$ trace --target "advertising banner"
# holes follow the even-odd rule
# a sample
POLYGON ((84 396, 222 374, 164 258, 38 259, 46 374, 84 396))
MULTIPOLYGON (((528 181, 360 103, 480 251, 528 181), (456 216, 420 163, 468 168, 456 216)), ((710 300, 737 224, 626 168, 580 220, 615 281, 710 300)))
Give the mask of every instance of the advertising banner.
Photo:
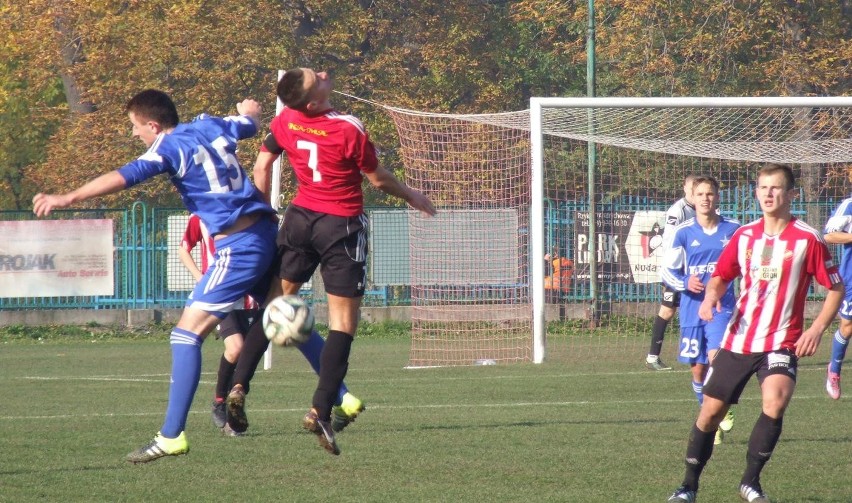
POLYGON ((108 219, 73 220, 0 221, 0 233, 3 237, 0 247, 0 298, 114 295, 113 221, 108 219))
MULTIPOLYGON (((654 283, 660 281, 659 267, 663 263, 662 234, 665 212, 659 211, 617 211, 613 212, 595 212, 596 236, 595 251, 597 262, 597 280, 613 283, 654 283)), ((593 252, 590 248, 589 237, 589 212, 577 212, 575 222, 576 250, 574 278, 578 281, 588 280, 590 276, 589 262, 593 252)))

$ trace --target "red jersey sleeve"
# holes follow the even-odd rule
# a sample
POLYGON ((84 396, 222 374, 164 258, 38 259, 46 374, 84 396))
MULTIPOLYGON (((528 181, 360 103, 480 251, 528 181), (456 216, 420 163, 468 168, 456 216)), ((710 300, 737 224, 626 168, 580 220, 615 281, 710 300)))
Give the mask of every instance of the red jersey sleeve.
POLYGON ((823 240, 819 239, 813 239, 810 244, 807 256, 807 272, 813 276, 815 280, 823 286, 829 289, 834 285, 842 282, 837 265, 834 262, 829 251, 827 246, 823 240))
POLYGON ((363 125, 359 120, 352 117, 355 127, 346 130, 349 137, 345 143, 346 153, 347 157, 353 159, 361 171, 367 173, 372 173, 378 167, 378 162, 375 147, 371 141, 363 125))
POLYGON ((196 215, 191 215, 189 219, 180 245, 183 250, 191 251, 198 243, 202 241, 203 237, 200 226, 200 218, 196 215))
POLYGON ((741 265, 739 262, 739 254, 740 242, 743 238, 742 230, 745 228, 741 227, 735 231, 730 241, 725 247, 719 257, 714 271, 711 277, 718 277, 727 282, 732 281, 741 275, 741 265))

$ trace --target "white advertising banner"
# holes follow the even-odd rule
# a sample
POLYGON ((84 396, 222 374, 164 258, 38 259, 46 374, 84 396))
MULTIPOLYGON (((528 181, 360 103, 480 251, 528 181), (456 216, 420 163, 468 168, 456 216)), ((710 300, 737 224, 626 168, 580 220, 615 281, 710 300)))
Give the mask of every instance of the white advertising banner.
POLYGON ((114 264, 113 221, 108 219, 0 221, 0 236, 4 236, 0 244, 0 298, 109 295, 114 295, 114 264))

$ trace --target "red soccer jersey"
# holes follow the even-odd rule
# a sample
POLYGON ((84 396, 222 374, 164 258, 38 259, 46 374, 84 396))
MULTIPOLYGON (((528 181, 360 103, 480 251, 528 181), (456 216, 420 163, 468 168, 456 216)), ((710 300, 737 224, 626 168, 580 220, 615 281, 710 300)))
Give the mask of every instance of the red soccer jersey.
POLYGON ((747 354, 786 349, 795 350, 794 344, 802 334, 806 298, 812 277, 828 289, 841 281, 837 267, 833 262, 829 251, 819 232, 794 217, 778 236, 769 236, 764 233, 764 220, 760 219, 738 229, 720 256, 713 275, 730 282, 742 275, 738 301, 722 343, 723 348, 736 353, 747 354))
POLYGON ((363 213, 362 172, 369 173, 374 171, 378 165, 375 149, 362 123, 355 116, 341 114, 332 110, 317 116, 308 116, 299 111, 285 107, 270 125, 272 145, 268 136, 261 150, 278 154, 284 150, 298 181, 298 189, 293 204, 318 212, 341 216, 356 216, 363 213), (280 148, 276 152, 274 143, 280 148))
MULTIPOLYGON (((192 214, 188 220, 184 235, 180 245, 186 252, 191 252, 196 246, 200 244, 202 248, 201 257, 201 265, 199 268, 202 274, 206 272, 211 263, 213 262, 215 253, 215 242, 211 237, 206 227, 197 215, 192 214)), ((243 309, 256 309, 260 307, 255 300, 250 296, 246 296, 243 305, 243 309)))

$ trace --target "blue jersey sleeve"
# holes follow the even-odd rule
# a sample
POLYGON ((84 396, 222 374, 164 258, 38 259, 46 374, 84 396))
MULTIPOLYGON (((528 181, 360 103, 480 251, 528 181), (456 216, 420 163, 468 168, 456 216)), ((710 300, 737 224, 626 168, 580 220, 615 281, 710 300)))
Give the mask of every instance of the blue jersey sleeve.
POLYGON ((249 116, 230 116, 222 119, 224 129, 228 130, 233 136, 239 140, 250 138, 256 135, 258 131, 257 125, 249 116))
POLYGON ((150 178, 162 173, 167 173, 171 171, 165 158, 157 153, 156 148, 162 136, 144 155, 133 161, 118 169, 118 171, 124 178, 126 183, 126 187, 129 188, 150 178))
POLYGON ((664 267, 662 273, 662 279, 664 283, 673 289, 681 292, 686 290, 688 276, 686 273, 686 257, 684 241, 685 232, 681 226, 674 230, 672 240, 669 248, 665 250, 664 263, 664 267))

